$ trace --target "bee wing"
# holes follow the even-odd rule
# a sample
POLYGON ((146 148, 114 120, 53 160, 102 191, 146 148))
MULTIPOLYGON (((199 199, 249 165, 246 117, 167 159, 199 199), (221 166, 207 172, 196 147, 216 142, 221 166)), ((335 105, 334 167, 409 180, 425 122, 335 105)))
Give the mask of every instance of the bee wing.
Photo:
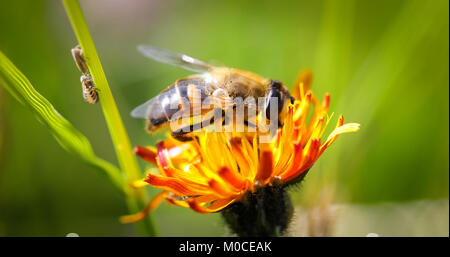
POLYGON ((167 50, 147 45, 139 45, 137 48, 143 55, 159 62, 160 62, 175 66, 180 67, 187 70, 192 71, 199 73, 207 72, 208 71, 215 67, 202 61, 189 56, 184 54, 177 53, 167 50))
POLYGON ((179 112, 179 114, 194 114, 193 108, 196 106, 201 108, 201 112, 203 113, 214 108, 225 108, 233 105, 233 101, 229 96, 225 89, 219 88, 211 90, 202 84, 203 79, 194 78, 192 79, 180 80, 153 98, 135 108, 131 113, 131 116, 135 118, 146 119, 159 118, 163 119, 165 117, 170 121, 174 112, 179 112))
POLYGON ((148 112, 151 106, 153 106, 157 101, 158 103, 158 99, 159 98, 156 97, 152 98, 146 102, 138 106, 132 110, 131 115, 133 118, 142 119, 148 119, 148 112))

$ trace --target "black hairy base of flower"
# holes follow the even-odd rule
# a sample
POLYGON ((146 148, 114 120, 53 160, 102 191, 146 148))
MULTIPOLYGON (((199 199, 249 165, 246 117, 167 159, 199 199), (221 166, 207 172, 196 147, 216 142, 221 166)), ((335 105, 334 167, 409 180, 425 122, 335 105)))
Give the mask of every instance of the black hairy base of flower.
POLYGON ((259 187, 253 192, 248 191, 239 202, 233 203, 221 212, 224 219, 233 233, 241 237, 269 237, 282 236, 286 231, 292 219, 293 213, 293 208, 291 200, 287 191, 293 186, 299 185, 308 171, 306 171, 298 177, 288 183, 282 183, 282 181, 277 181, 269 185, 259 187))
POLYGON ((221 212, 226 222, 229 226, 233 233, 241 237, 272 236, 280 236, 285 232, 292 217, 293 211, 292 203, 286 189, 279 185, 261 187, 252 192, 247 192, 239 202, 234 203, 226 208, 221 212))

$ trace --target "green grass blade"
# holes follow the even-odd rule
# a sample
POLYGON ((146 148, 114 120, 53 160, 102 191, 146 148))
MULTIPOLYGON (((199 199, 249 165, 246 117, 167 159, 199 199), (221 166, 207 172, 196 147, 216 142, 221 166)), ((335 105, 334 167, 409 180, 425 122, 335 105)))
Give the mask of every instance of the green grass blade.
MULTIPOLYGON (((143 176, 140 171, 136 158, 133 153, 129 139, 105 75, 92 38, 81 8, 78 0, 64 0, 63 3, 70 21, 79 43, 83 50, 83 54, 86 60, 90 72, 99 91, 100 102, 113 143, 119 163, 121 169, 125 175, 128 182, 132 182, 139 179, 143 176)), ((142 189, 135 189, 127 187, 128 198, 127 201, 131 213, 135 213, 141 211, 146 205, 148 201, 146 194, 142 189)), ((143 235, 153 236, 157 234, 150 214, 146 219, 138 223, 138 228, 143 235)))
POLYGON ((124 190, 124 180, 118 168, 106 161, 99 158, 95 155, 88 139, 54 109, 50 102, 36 91, 30 82, 20 70, 0 51, 0 84, 20 102, 31 110, 41 122, 49 128, 61 146, 69 152, 82 158, 82 159, 104 171, 113 182, 120 190, 124 190))

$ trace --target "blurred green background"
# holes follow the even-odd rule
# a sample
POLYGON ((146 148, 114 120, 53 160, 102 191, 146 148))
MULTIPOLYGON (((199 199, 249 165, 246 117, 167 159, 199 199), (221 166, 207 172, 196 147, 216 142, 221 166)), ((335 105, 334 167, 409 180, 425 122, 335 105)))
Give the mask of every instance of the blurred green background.
MULTIPOLYGON (((212 63, 245 69, 292 84, 301 69, 311 68, 315 75, 313 90, 320 99, 325 92, 331 93, 330 110, 345 116, 345 121, 362 123, 360 133, 341 136, 325 153, 311 170, 301 188, 291 194, 297 206, 310 206, 320 201, 320 192, 325 188, 331 188, 333 203, 383 207, 386 202, 394 204, 436 200, 444 201, 436 211, 442 214, 442 220, 427 218, 420 207, 413 213, 408 226, 391 224, 384 235, 448 235, 449 153, 449 8, 447 0, 420 1, 408 0, 357 1, 347 0, 307 1, 247 1, 83 0, 81 3, 104 68, 133 145, 151 145, 164 135, 150 136, 143 130, 144 122, 128 116, 132 109, 156 94, 176 79, 189 74, 183 70, 146 59, 136 51, 137 44, 149 44, 184 53, 212 63), (447 220, 437 224, 438 231, 424 231, 411 228, 447 220)), ((136 235, 133 225, 120 225, 116 219, 127 212, 123 197, 109 182, 91 167, 63 150, 41 123, 0 86, 0 236, 63 236, 71 232, 84 236, 119 236, 136 235)), ((98 155, 116 163, 115 156, 100 107, 83 103, 78 73, 69 51, 77 43, 61 1, 2 1, 0 5, 0 48, 25 74, 40 93, 52 102, 55 108, 89 138, 98 155)), ((163 204, 153 213, 161 236, 220 236, 225 233, 220 214, 202 215, 186 209, 163 204)), ((387 210, 387 216, 380 215, 381 221, 393 213, 387 210)), ((375 231, 361 231, 361 236, 375 231)), ((150 166, 140 161, 143 169, 150 166)), ((158 191, 148 189, 151 195, 158 191)))

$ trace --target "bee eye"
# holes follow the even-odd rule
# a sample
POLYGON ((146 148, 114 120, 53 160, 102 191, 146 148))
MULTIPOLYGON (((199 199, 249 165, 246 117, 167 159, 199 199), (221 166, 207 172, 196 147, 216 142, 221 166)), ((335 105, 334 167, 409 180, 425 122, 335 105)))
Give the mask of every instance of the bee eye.
POLYGON ((291 105, 292 104, 294 104, 295 100, 296 99, 292 96, 290 96, 291 105))
POLYGON ((269 88, 280 89, 281 89, 281 82, 276 80, 272 80, 269 85, 269 88))
MULTIPOLYGON (((282 110, 283 106, 283 99, 279 90, 275 89, 271 89, 268 93, 266 97, 266 104, 265 108, 266 118, 269 119, 270 119, 271 115, 271 105, 275 103, 276 103, 277 109, 278 107, 277 112, 280 112, 282 110)), ((278 113, 277 114, 274 115, 278 115, 278 113)))

